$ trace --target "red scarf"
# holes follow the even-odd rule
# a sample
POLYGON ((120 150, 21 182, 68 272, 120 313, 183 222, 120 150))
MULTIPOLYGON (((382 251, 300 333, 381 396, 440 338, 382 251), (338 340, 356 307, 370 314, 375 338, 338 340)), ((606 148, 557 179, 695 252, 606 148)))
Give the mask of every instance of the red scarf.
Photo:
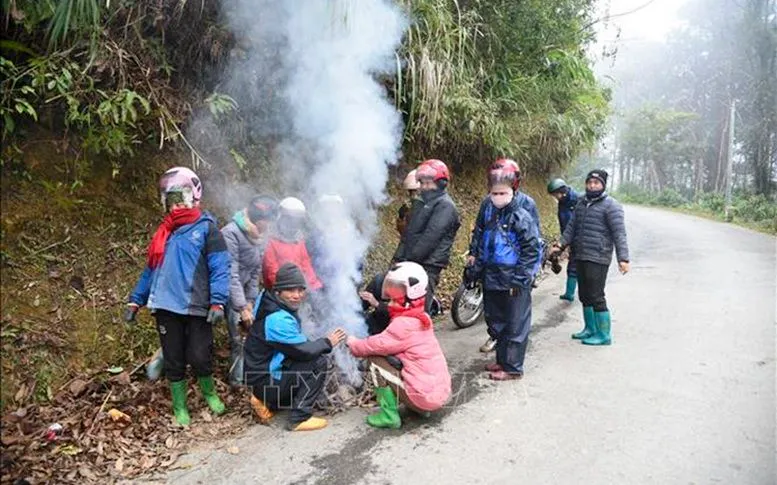
POLYGON ((431 327, 433 322, 430 317, 425 311, 425 298, 420 298, 412 302, 410 307, 401 307, 397 305, 389 304, 388 309, 391 321, 392 320, 397 317, 411 317, 420 320, 423 329, 427 329, 431 327))
POLYGON ((153 236, 148 248, 147 261, 148 266, 153 270, 160 266, 164 258, 166 243, 171 233, 182 226, 194 223, 201 217, 201 211, 197 208, 176 209, 166 215, 162 222, 158 227, 153 236))

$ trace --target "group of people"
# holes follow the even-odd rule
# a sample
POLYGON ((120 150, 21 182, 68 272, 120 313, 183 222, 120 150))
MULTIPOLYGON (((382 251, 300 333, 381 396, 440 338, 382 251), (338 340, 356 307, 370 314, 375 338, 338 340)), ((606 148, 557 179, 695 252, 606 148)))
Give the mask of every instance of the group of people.
MULTIPOLYGON (((422 415, 441 409, 451 395, 451 377, 429 315, 435 303, 434 294, 442 271, 449 265, 454 240, 461 225, 458 210, 447 191, 451 174, 441 160, 426 160, 403 182, 410 198, 398 213, 397 228, 402 237, 388 271, 375 276, 361 293, 369 337, 357 338, 338 327, 322 338, 312 340, 303 332, 299 312, 308 297, 315 306, 327 287, 317 269, 327 262, 318 257, 314 238, 305 238, 306 208, 301 200, 289 197, 278 202, 269 196, 255 196, 220 231, 213 216, 200 208, 203 190, 199 176, 185 167, 170 168, 160 179, 159 192, 166 215, 149 243, 145 269, 130 296, 124 319, 134 321, 140 308, 147 305, 155 317, 164 359, 164 373, 169 381, 175 422, 188 426, 186 366, 191 366, 207 405, 217 415, 226 411, 212 379, 213 325, 227 320, 230 339, 230 383, 251 388, 250 406, 260 423, 269 423, 278 409, 289 409, 288 426, 293 432, 325 428, 327 420, 313 415, 313 408, 323 389, 328 369, 327 353, 344 344, 354 357, 364 359, 375 386, 379 410, 367 418, 368 425, 383 428, 400 427, 399 404, 422 415)), ((490 342, 496 350, 496 361, 485 366, 490 378, 499 382, 521 378, 531 322, 531 288, 540 267, 543 248, 536 203, 520 190, 521 172, 517 162, 501 158, 488 169, 488 194, 480 208, 471 240, 464 280, 483 285, 485 314, 490 342)), ((622 208, 605 193, 607 174, 602 170, 589 173, 585 198, 579 198, 563 181, 555 180, 547 188, 559 201, 559 219, 564 233, 553 251, 572 247, 565 298, 572 301, 577 281, 584 307, 585 329, 574 336, 591 345, 610 344, 610 320, 604 296, 604 284, 614 244, 622 272, 629 268, 622 208)), ((325 196, 320 204, 343 204, 339 196, 325 196)))

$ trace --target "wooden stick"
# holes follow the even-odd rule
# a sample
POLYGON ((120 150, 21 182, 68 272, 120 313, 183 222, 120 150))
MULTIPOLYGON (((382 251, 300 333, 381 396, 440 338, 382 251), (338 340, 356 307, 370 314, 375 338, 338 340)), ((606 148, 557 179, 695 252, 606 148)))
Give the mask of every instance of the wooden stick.
POLYGON ((100 413, 102 412, 108 400, 112 394, 113 390, 113 388, 111 388, 108 394, 100 407, 98 411, 93 419, 93 422, 89 429, 87 433, 87 436, 91 436, 91 433, 95 425, 100 413))

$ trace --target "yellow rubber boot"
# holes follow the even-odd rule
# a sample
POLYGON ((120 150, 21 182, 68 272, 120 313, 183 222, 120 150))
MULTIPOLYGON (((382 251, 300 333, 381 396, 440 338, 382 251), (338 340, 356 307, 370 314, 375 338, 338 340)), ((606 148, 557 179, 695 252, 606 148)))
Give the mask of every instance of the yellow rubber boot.
POLYGON ((312 416, 305 421, 298 424, 292 428, 292 431, 313 431, 322 429, 326 427, 328 423, 326 419, 312 416))
POLYGON ((274 415, 272 411, 267 407, 263 401, 259 399, 252 395, 250 399, 250 403, 255 415, 261 424, 267 425, 274 415))

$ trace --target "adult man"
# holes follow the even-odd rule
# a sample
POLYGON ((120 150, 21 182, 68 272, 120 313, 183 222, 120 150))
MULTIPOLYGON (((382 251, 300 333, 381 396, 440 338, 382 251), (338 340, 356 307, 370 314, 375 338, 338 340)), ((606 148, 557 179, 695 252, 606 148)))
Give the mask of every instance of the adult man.
POLYGON ((516 194, 520 181, 517 165, 498 161, 490 167, 488 180, 489 196, 483 204, 477 218, 471 241, 466 276, 468 282, 478 278, 483 284, 484 312, 490 338, 496 342, 496 362, 485 366, 490 378, 499 381, 517 379, 523 377, 523 366, 531 323, 531 287, 538 268, 541 246, 536 224, 527 211, 521 207, 516 194))
MULTIPOLYGON (((557 178, 549 182, 547 188, 549 194, 557 201, 558 209, 558 220, 561 234, 563 234, 569 222, 572 218, 575 208, 578 202, 578 195, 563 179, 557 178)), ((570 302, 574 301, 577 279, 576 262, 574 257, 571 253, 567 265, 567 270, 566 291, 559 298, 570 302)))
POLYGON ((431 310, 434 294, 442 270, 449 265, 451 248, 460 225, 460 220, 457 207, 446 191, 451 177, 448 168, 444 162, 434 159, 424 161, 417 169, 416 177, 420 185, 420 196, 423 203, 415 205, 411 212, 407 227, 393 258, 394 262, 412 261, 420 264, 428 274, 429 282, 425 308, 428 314, 431 310))
POLYGON ((239 327, 242 323, 244 330, 250 328, 253 318, 253 303, 258 294, 258 286, 261 273, 264 246, 270 225, 277 217, 277 202, 268 196, 256 196, 251 199, 246 207, 235 213, 231 221, 221 231, 231 257, 230 297, 227 309, 228 330, 230 341, 230 366, 229 381, 232 386, 240 386, 243 382, 243 367, 242 348, 243 338, 239 327))
MULTIPOLYGON (((536 229, 541 243, 541 229, 539 213, 535 202, 532 197, 520 190, 520 185, 522 181, 522 174, 521 169, 518 163, 511 159, 503 158, 495 161, 489 168, 489 178, 491 171, 499 169, 515 174, 515 186, 513 197, 515 198, 517 205, 527 212, 536 229)), ((486 353, 493 351, 497 341, 489 336, 486 342, 480 347, 480 351, 486 353)), ((490 196, 487 196, 483 201, 480 208, 481 213, 490 204, 490 196)), ((537 266, 534 271, 535 276, 541 264, 541 259, 537 262, 537 266)), ((543 248, 542 243, 540 246, 540 254, 542 254, 543 248)), ((533 281, 532 287, 536 286, 533 281)))
POLYGON ((606 193, 606 187, 608 175, 606 171, 598 169, 590 171, 586 178, 586 197, 576 205, 573 218, 566 228, 559 243, 554 246, 555 253, 571 245, 577 266, 580 299, 582 303, 585 326, 582 331, 572 335, 573 339, 580 339, 585 345, 611 345, 611 320, 605 297, 605 285, 614 247, 621 273, 625 274, 630 270, 629 256, 623 209, 621 205, 606 193))
POLYGON ((302 331, 298 311, 305 298, 307 284, 301 270, 292 263, 286 263, 277 271, 272 288, 265 290, 255 311, 255 317, 245 344, 245 374, 247 384, 252 388, 251 405, 261 424, 267 424, 273 416, 273 411, 281 407, 290 407, 288 429, 292 431, 308 431, 322 429, 328 424, 325 419, 313 416, 313 406, 324 387, 327 365, 325 355, 346 338, 345 332, 339 328, 333 331, 325 338, 309 341, 302 331))

